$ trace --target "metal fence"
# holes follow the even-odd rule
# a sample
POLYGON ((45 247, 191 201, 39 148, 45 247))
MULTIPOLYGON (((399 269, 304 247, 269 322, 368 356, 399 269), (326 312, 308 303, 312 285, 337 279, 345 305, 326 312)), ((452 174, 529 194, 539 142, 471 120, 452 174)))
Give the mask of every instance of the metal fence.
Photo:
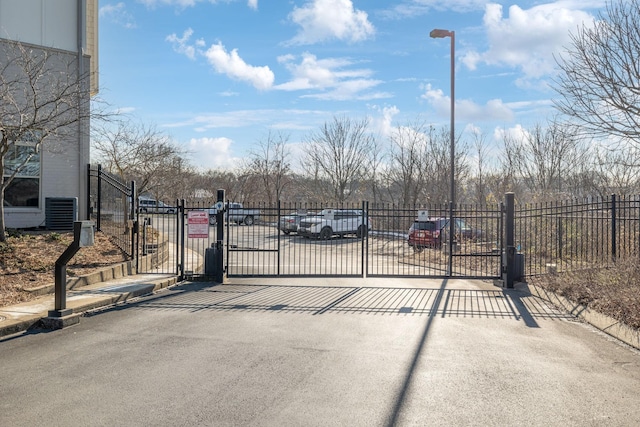
POLYGON ((113 242, 128 256, 133 258, 135 253, 134 213, 131 201, 134 200, 135 186, 133 182, 127 184, 118 177, 103 170, 100 165, 88 165, 88 205, 89 219, 95 222, 97 230, 103 232, 112 238, 113 242))
POLYGON ((637 257, 640 253, 640 196, 619 196, 613 195, 607 197, 568 201, 522 205, 516 208, 515 231, 517 249, 524 257, 524 270, 526 276, 533 276, 553 271, 563 272, 596 267, 610 267, 619 259, 637 257))
POLYGON ((501 206, 460 205, 455 207, 454 214, 455 233, 451 253, 449 247, 448 205, 421 205, 409 206, 381 204, 370 206, 368 211, 373 223, 373 228, 367 243, 368 276, 398 276, 494 278, 500 277, 503 218, 501 206), (418 219, 421 212, 423 219, 434 221, 441 232, 440 239, 436 244, 423 246, 409 246, 409 229, 418 219))
POLYGON ((180 227, 182 215, 176 201, 171 203, 163 201, 163 209, 155 211, 143 211, 139 206, 136 210, 136 221, 138 231, 136 241, 137 272, 142 273, 181 274, 180 251, 180 242, 181 236, 180 227))
MULTIPOLYGON (((227 276, 375 276, 500 278, 504 272, 505 206, 457 205, 454 210, 456 229, 450 252, 448 244, 419 247, 409 245, 409 230, 420 216, 448 221, 449 209, 448 205, 419 205, 409 206, 373 204, 368 202, 313 204, 283 202, 246 204, 242 210, 226 212, 223 226, 201 223, 216 218, 209 215, 216 200, 178 201, 164 203, 162 212, 136 212, 135 183, 127 184, 97 166, 89 165, 89 212, 98 229, 109 235, 128 256, 137 259, 138 271, 172 273, 187 277, 205 276, 207 250, 213 247, 223 235, 224 268, 227 276), (343 229, 332 215, 332 233, 326 236, 318 229, 305 231, 299 228, 306 218, 319 216, 328 209, 345 216, 343 229)), ((553 271, 560 272, 597 267, 610 267, 621 259, 640 256, 640 196, 612 196, 600 198, 519 205, 515 206, 513 230, 518 267, 524 276, 535 276, 553 271)), ((443 227, 441 243, 449 242, 448 227, 443 227)))
POLYGON ((245 210, 258 213, 251 226, 239 221, 229 220, 226 224, 226 247, 227 275, 232 276, 334 276, 457 277, 496 278, 501 275, 502 207, 458 206, 455 212, 456 224, 461 224, 454 238, 454 252, 448 253, 448 231, 443 227, 441 239, 437 245, 409 246, 408 233, 420 213, 442 225, 448 222, 448 206, 422 206, 375 205, 367 202, 355 203, 312 204, 281 202, 273 205, 261 204, 244 205, 245 210))

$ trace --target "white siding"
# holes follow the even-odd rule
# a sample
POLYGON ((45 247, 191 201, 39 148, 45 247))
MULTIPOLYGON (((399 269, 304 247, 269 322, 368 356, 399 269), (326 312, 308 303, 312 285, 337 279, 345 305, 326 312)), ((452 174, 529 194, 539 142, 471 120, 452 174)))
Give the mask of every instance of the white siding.
POLYGON ((86 54, 90 56, 91 82, 91 94, 92 96, 97 94, 99 89, 99 66, 98 19, 99 12, 98 7, 98 0, 87 0, 86 13, 86 54))
POLYGON ((78 47, 77 38, 78 29, 77 24, 78 8, 78 0, 0 0, 0 37, 42 46, 77 52, 78 47))
MULTIPOLYGON (((69 141, 62 143, 54 141, 43 144, 41 167, 40 187, 41 195, 39 208, 9 208, 5 210, 6 227, 11 228, 25 228, 45 226, 45 197, 78 197, 78 203, 86 203, 86 196, 81 193, 79 175, 85 175, 79 173, 82 169, 79 163, 80 159, 78 150, 77 141, 69 141)), ((79 218, 83 219, 81 211, 85 211, 84 206, 78 205, 79 218)))
MULTIPOLYGON (((91 67, 91 93, 96 94, 98 86, 97 76, 98 58, 98 0, 0 0, 0 45, 3 39, 14 40, 45 48, 53 48, 65 51, 79 58, 78 51, 79 44, 83 46, 84 66, 91 67), (85 22, 78 23, 79 7, 83 8, 85 22), (79 43, 79 31, 83 32, 80 37, 79 43)), ((40 208, 5 208, 5 219, 7 228, 25 228, 42 226, 45 222, 45 197, 77 197, 79 219, 86 218, 86 195, 87 167, 89 156, 88 120, 75 126, 83 129, 63 144, 43 144, 40 181, 40 208)))

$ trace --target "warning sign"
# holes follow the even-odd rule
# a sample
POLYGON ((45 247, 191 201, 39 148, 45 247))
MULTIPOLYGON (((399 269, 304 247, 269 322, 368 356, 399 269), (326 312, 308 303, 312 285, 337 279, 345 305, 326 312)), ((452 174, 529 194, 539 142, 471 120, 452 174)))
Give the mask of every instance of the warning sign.
POLYGON ((205 211, 188 211, 188 238, 209 238, 209 224, 208 213, 205 211))

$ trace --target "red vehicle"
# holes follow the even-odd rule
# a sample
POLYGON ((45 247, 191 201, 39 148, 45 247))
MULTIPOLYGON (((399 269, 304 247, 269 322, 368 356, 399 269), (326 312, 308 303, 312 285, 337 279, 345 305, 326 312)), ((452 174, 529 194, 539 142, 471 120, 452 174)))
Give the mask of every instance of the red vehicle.
POLYGON ((421 220, 415 221, 409 230, 407 244, 413 248, 415 252, 421 252, 425 248, 440 248, 442 244, 442 231, 438 220, 434 219, 427 220, 421 220))
MULTIPOLYGON (((426 248, 440 248, 445 241, 449 231, 449 218, 429 218, 427 219, 419 219, 415 221, 409 230, 407 243, 416 252, 420 252, 426 248)), ((482 239, 484 233, 479 229, 475 229, 467 224, 464 220, 457 218, 454 220, 455 228, 455 240, 459 239, 475 241, 482 239)))

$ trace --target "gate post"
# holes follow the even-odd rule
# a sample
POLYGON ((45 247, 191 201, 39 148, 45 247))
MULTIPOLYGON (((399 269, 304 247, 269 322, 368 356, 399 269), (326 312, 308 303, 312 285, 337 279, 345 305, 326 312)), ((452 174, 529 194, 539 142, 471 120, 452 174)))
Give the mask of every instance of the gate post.
POLYGON ((126 211, 128 209, 129 213, 128 218, 125 219, 130 226, 129 229, 131 233, 131 254, 133 260, 137 259, 138 255, 136 251, 137 247, 136 243, 138 234, 139 228, 135 211, 135 204, 134 200, 137 200, 136 189, 135 181, 131 181, 130 194, 130 203, 128 199, 125 209, 126 211))
POLYGON ((505 224, 505 240, 504 255, 506 263, 505 263, 502 280, 503 280, 503 286, 510 288, 514 288, 516 268, 515 240, 514 236, 515 222, 515 210, 514 193, 510 192, 505 194, 506 213, 505 224))
POLYGON ((99 163, 97 170, 97 196, 96 205, 97 209, 96 216, 97 214, 96 223, 96 230, 101 232, 101 216, 102 182, 102 169, 99 163))
POLYGON ((217 206, 223 206, 223 208, 217 210, 216 224, 217 228, 216 233, 216 251, 215 255, 216 257, 215 263, 217 267, 214 280, 218 283, 224 283, 224 274, 225 270, 224 261, 223 245, 224 239, 224 211, 226 210, 225 201, 225 189, 217 189, 217 206))
POLYGON ((616 195, 612 193, 611 198, 611 255, 613 263, 617 262, 616 261, 617 255, 617 243, 616 239, 617 233, 617 210, 616 195))
POLYGON ((180 245, 180 251, 179 258, 176 265, 178 275, 180 280, 184 280, 185 266, 185 247, 186 243, 185 234, 185 199, 181 199, 178 201, 177 199, 178 208, 176 209, 176 213, 177 217, 176 222, 178 225, 178 232, 176 238, 176 243, 180 245))

